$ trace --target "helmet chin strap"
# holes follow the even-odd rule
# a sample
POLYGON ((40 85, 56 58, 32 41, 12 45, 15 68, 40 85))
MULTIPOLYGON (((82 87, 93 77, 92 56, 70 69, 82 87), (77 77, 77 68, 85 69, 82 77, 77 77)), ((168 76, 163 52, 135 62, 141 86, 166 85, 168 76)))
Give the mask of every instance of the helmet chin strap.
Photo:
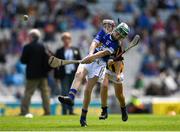
POLYGON ((111 34, 112 41, 113 40, 118 40, 120 38, 116 39, 113 35, 114 30, 111 34))

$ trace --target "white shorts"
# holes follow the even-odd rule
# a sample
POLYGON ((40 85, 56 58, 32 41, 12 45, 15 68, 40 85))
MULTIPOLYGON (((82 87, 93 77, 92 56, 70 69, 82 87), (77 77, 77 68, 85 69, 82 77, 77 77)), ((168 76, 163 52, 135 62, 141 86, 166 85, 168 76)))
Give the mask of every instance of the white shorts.
POLYGON ((87 70, 88 74, 87 73, 87 78, 92 78, 96 76, 99 78, 98 81, 99 82, 101 82, 104 78, 105 74, 106 64, 104 61, 97 59, 97 60, 89 64, 79 64, 82 66, 87 70))
POLYGON ((113 72, 107 69, 106 68, 106 72, 104 73, 108 74, 108 76, 109 80, 113 82, 113 83, 120 84, 118 83, 123 83, 124 78, 124 74, 122 73, 120 73, 120 80, 117 81, 117 77, 116 73, 113 72))

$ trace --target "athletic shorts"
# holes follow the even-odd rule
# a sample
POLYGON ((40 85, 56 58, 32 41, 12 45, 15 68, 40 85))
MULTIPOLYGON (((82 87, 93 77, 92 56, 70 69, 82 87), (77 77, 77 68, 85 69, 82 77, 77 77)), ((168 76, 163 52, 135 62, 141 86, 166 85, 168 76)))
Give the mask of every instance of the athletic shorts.
POLYGON ((99 59, 96 59, 95 61, 89 64, 80 64, 80 66, 83 66, 87 71, 88 72, 87 77, 89 79, 95 77, 95 76, 99 78, 98 81, 99 82, 100 82, 104 79, 106 66, 106 62, 103 61, 99 59))
POLYGON ((124 78, 124 74, 122 73, 120 73, 120 79, 121 80, 117 81, 117 77, 116 73, 111 71, 107 69, 106 70, 105 72, 108 76, 109 80, 113 82, 113 83, 120 84, 118 83, 123 83, 124 78))

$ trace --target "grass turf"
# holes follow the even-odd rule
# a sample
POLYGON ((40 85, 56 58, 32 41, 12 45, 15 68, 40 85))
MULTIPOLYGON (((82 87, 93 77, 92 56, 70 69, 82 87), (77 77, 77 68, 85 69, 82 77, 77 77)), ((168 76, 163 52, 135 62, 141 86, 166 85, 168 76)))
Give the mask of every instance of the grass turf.
POLYGON ((23 117, 13 116, 4 116, 0 117, 0 130, 22 130, 20 131, 26 130, 47 131, 47 130, 52 131, 57 131, 55 130, 62 131, 84 131, 88 130, 95 131, 137 131, 141 130, 145 131, 147 130, 154 131, 158 130, 159 131, 166 131, 179 130, 180 132, 180 115, 174 116, 165 116, 145 115, 129 115, 129 119, 128 122, 122 122, 120 116, 121 115, 109 115, 109 118, 106 120, 99 120, 97 116, 93 116, 89 115, 88 118, 88 127, 84 128, 80 127, 79 120, 79 116, 35 116, 35 117, 31 119, 23 117))

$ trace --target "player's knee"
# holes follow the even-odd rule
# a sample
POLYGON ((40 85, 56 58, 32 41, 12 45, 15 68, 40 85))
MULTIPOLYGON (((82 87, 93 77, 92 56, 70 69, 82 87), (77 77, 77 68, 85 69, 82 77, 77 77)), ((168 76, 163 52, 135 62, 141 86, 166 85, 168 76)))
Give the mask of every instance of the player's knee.
POLYGON ((89 95, 90 93, 91 95, 92 89, 88 88, 87 88, 85 89, 85 93, 89 95))
POLYGON ((85 89, 85 92, 89 94, 91 91, 90 89, 85 89))
POLYGON ((82 77, 82 76, 81 72, 76 72, 75 77, 77 79, 81 79, 82 77))
POLYGON ((102 88, 103 90, 107 90, 108 89, 108 85, 104 84, 102 84, 102 88))

